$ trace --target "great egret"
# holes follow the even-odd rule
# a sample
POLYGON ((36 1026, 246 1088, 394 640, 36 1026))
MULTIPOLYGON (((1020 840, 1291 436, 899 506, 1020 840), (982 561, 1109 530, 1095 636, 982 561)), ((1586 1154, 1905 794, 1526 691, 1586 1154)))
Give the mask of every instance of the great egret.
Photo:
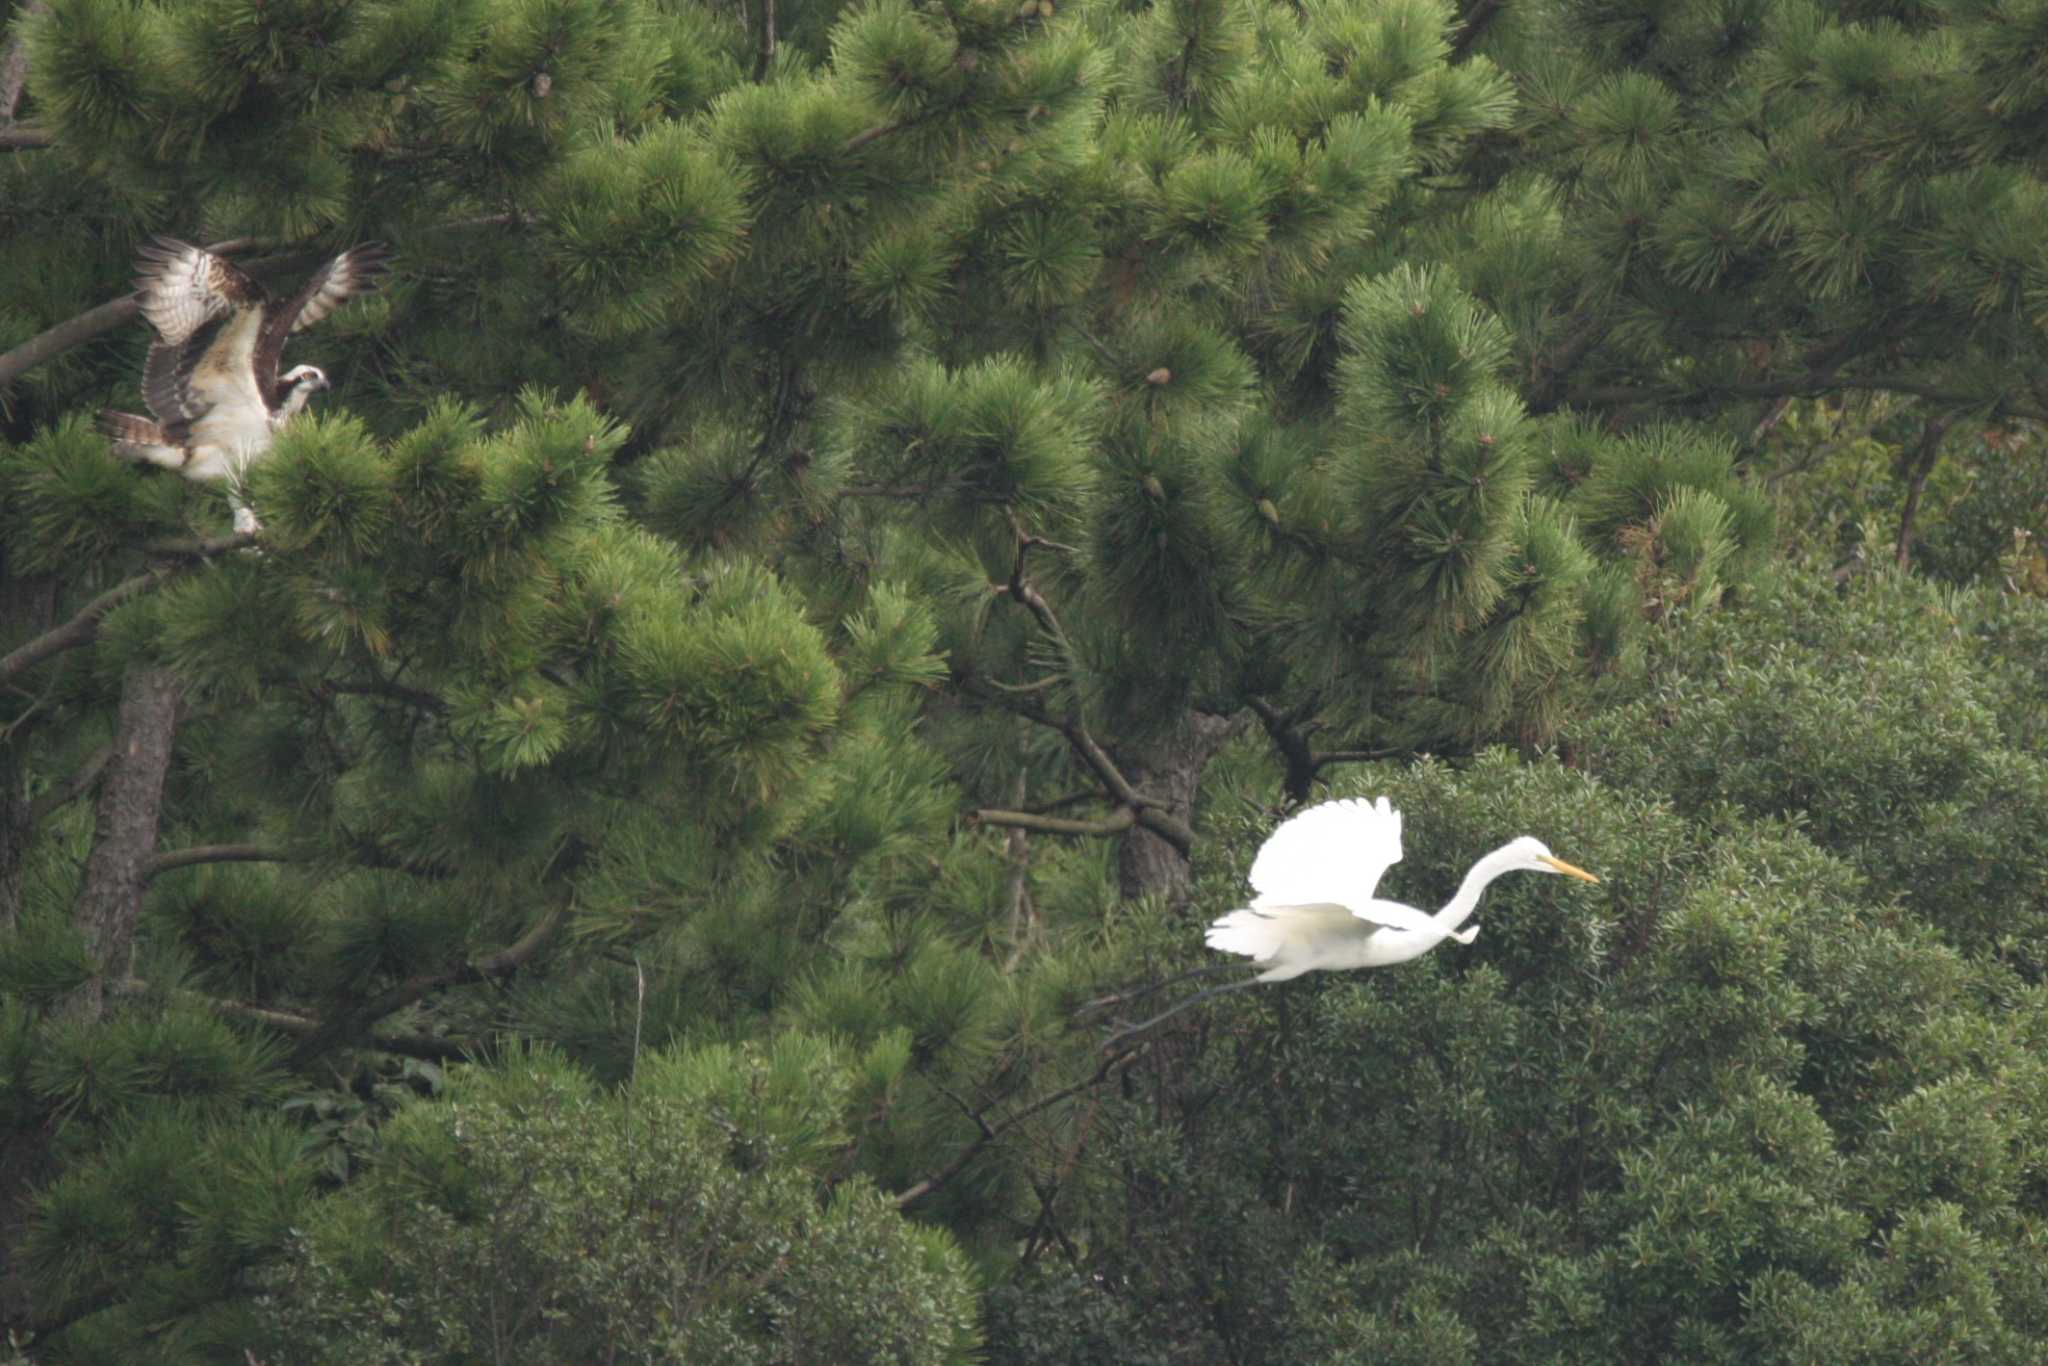
POLYGON ((1262 846, 1248 877, 1256 894, 1250 906, 1232 911, 1211 923, 1204 938, 1210 948, 1246 956, 1266 969, 1253 977, 1199 992, 1165 1012, 1110 1037, 1107 1048, 1213 995, 1266 982, 1284 981, 1315 970, 1343 970, 1391 965, 1421 956, 1449 937, 1467 945, 1477 937, 1478 926, 1462 929, 1489 883, 1507 872, 1524 871, 1561 874, 1593 884, 1599 878, 1554 856, 1540 840, 1523 835, 1485 856, 1470 869, 1453 899, 1434 915, 1373 896, 1384 871, 1401 858, 1401 817, 1384 795, 1376 800, 1354 799, 1326 802, 1301 812, 1278 827, 1262 846))

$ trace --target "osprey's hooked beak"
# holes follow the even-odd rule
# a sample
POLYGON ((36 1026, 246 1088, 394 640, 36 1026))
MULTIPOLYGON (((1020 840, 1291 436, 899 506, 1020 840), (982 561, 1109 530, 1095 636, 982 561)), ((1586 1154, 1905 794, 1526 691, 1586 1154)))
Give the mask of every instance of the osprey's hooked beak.
POLYGON ((1600 879, 1576 866, 1549 855, 1538 855, 1538 859, 1556 872, 1590 883, 1599 883, 1600 879))

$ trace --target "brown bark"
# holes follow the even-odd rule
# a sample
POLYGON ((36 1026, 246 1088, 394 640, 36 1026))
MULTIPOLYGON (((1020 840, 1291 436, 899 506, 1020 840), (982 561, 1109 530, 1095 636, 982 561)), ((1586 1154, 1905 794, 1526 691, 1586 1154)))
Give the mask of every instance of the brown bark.
POLYGON ((106 983, 131 976, 129 962, 141 895, 147 883, 155 845, 164 781, 169 765, 183 693, 182 685, 169 670, 159 667, 132 667, 125 681, 118 715, 114 755, 102 779, 95 809, 95 830, 80 892, 74 906, 74 919, 99 967, 94 976, 74 991, 64 1008, 74 1016, 97 1017, 103 1009, 106 983))
POLYGON ((1948 430, 1955 420, 1955 414, 1944 414, 1925 421, 1921 441, 1908 471, 1908 489, 1902 510, 1894 551, 1896 566, 1902 570, 1909 566, 1917 515, 1927 482, 1938 462, 1942 442, 1948 430))
MULTIPOLYGON (((24 863, 29 837, 35 821, 35 808, 28 795, 29 774, 24 759, 25 735, 21 734, 0 735, 0 930, 11 926, 19 914, 24 863)), ((0 637, 21 634, 36 636, 48 630, 55 611, 55 581, 49 577, 10 578, 0 569, 0 637)))
MULTIPOLYGON (((1195 796, 1206 767, 1237 727, 1235 718, 1191 712, 1168 732, 1143 743, 1118 747, 1117 764, 1132 787, 1143 792, 1151 809, 1184 828, 1191 825, 1195 796)), ((1186 902, 1193 882, 1188 854, 1160 834, 1142 825, 1124 834, 1118 853, 1119 888, 1126 899, 1158 894, 1174 907, 1186 902)))

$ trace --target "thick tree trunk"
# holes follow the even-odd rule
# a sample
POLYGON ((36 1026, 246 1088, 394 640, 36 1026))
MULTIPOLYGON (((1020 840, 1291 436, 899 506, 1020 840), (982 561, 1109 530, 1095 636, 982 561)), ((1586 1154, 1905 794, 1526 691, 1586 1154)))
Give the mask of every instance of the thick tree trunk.
MULTIPOLYGON (((32 805, 28 793, 29 771, 25 761, 26 733, 0 735, 0 931, 12 926, 20 912, 25 860, 32 823, 32 805)), ((48 630, 55 616, 55 580, 48 578, 8 578, 0 568, 0 638, 33 638, 48 630)))
POLYGON ((128 976, 130 953, 149 861, 155 846, 163 785, 169 764, 182 698, 182 685, 167 668, 133 668, 125 679, 118 720, 114 754, 102 778, 95 810, 95 831, 81 890, 74 906, 74 919, 99 967, 97 974, 73 993, 65 1008, 72 1014, 96 1017, 103 1009, 105 981, 128 976))
MULTIPOLYGON (((1207 765, 1237 727, 1237 718, 1191 713, 1166 733, 1140 744, 1120 745, 1114 754, 1119 767, 1136 788, 1183 824, 1190 823, 1196 794, 1207 765)), ((1124 834, 1118 853, 1119 888, 1126 899, 1157 894, 1176 907, 1187 901, 1192 881, 1190 862, 1172 844, 1140 826, 1124 834)))

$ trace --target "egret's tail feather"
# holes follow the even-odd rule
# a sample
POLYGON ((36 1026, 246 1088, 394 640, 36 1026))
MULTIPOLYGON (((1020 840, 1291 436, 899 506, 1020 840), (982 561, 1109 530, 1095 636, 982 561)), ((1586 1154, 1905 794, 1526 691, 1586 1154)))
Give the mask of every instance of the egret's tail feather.
POLYGON ((1468 945, 1474 942, 1479 932, 1479 926, 1474 925, 1466 929, 1452 932, 1451 937, 1461 944, 1468 945))
POLYGON ((1259 961, 1271 957, 1283 943, 1279 922, 1273 917, 1250 908, 1242 908, 1231 912, 1213 922, 1205 931, 1205 943, 1211 949, 1244 955, 1259 961))

